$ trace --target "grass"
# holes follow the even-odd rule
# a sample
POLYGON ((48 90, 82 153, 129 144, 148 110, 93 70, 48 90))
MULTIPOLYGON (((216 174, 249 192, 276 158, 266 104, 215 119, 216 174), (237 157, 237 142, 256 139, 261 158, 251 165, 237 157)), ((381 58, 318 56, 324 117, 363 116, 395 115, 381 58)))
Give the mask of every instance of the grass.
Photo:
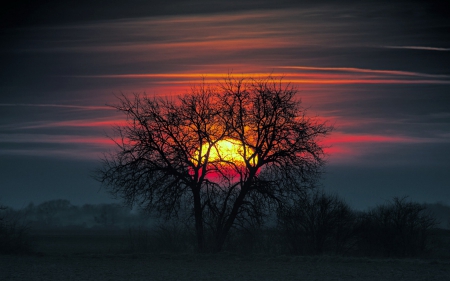
MULTIPOLYGON (((137 238, 131 233, 75 233, 49 233, 34 235, 35 255, 0 255, 0 280, 70 280, 107 280, 111 281, 120 280, 235 280, 350 280, 450 280, 450 260, 430 258, 426 259, 392 259, 357 257, 348 257, 324 255, 318 256, 300 256, 277 254, 226 252, 215 254, 198 254, 192 251, 176 252, 162 250, 169 247, 162 245, 152 251, 138 251, 141 242, 148 246, 149 240, 132 244, 129 241, 137 238)), ((155 233, 145 233, 146 239, 155 239, 155 233)), ((161 242, 174 240, 156 240, 161 242)))
POLYGON ((126 251, 126 243, 124 235, 116 234, 88 234, 84 235, 80 234, 73 235, 67 234, 63 235, 59 234, 53 235, 36 235, 33 237, 34 247, 35 251, 40 253, 54 255, 92 254, 94 253, 98 254, 119 253, 126 251))
POLYGON ((242 256, 231 253, 209 254, 173 254, 169 253, 151 254, 90 254, 84 253, 64 256, 48 255, 40 257, 32 256, 0 256, 0 280, 140 280, 278 280, 409 280, 450 280, 450 266, 448 262, 408 259, 383 259, 349 258, 325 256, 319 257, 251 255, 242 256))

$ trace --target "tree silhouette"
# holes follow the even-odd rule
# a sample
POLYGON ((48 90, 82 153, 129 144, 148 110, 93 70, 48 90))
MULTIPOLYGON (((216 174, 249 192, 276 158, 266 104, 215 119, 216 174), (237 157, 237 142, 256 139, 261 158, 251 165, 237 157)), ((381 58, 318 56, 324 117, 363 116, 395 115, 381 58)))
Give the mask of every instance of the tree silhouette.
POLYGON ((350 208, 345 202, 335 195, 330 195, 323 192, 314 191, 306 193, 303 197, 296 201, 291 205, 284 206, 278 210, 277 216, 278 220, 278 226, 281 232, 287 239, 291 252, 298 254, 321 254, 327 250, 334 250, 335 253, 343 253, 346 249, 346 245, 348 241, 353 235, 353 227, 355 216, 350 208))
POLYGON ((2 205, 0 205, 0 254, 21 254, 30 253, 32 249, 31 240, 29 234, 27 223, 22 215, 22 214, 16 212, 12 209, 2 205))
POLYGON ((406 197, 395 197, 388 204, 380 205, 371 210, 368 214, 364 215, 360 223, 359 230, 362 241, 365 245, 368 251, 375 253, 379 253, 385 256, 416 256, 422 254, 427 250, 426 247, 429 241, 430 230, 436 225, 436 220, 432 214, 430 214, 424 206, 418 203, 408 201, 406 197))
POLYGON ((213 251, 220 251, 231 228, 244 225, 249 221, 261 220, 263 215, 272 207, 284 204, 313 184, 320 173, 323 162, 323 150, 319 143, 320 138, 330 132, 331 128, 306 116, 296 96, 297 90, 270 77, 260 80, 249 78, 238 79, 230 76, 216 86, 201 85, 193 88, 188 94, 174 99, 165 99, 136 95, 131 99, 122 94, 115 108, 127 115, 128 125, 114 128, 120 139, 116 143, 119 149, 103 158, 103 165, 97 172, 98 179, 114 194, 122 197, 130 205, 136 204, 145 209, 154 210, 168 217, 175 215, 183 208, 191 211, 194 219, 199 252, 205 250, 205 230, 210 231, 213 242, 213 251), (222 147, 231 145, 232 149, 227 150, 222 147))

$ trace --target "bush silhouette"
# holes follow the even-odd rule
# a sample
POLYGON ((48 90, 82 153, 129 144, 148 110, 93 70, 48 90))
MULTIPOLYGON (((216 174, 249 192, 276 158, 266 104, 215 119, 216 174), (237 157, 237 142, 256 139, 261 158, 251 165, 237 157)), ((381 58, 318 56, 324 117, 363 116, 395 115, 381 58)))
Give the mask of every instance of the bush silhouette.
POLYGON ((404 257, 418 256, 426 252, 431 228, 436 225, 436 220, 427 212, 425 207, 417 203, 407 201, 405 197, 401 198, 395 197, 389 204, 381 205, 362 215, 360 219, 359 226, 360 248, 365 252, 374 255, 404 257))
POLYGON ((23 221, 18 214, 16 214, 9 209, 5 207, 0 206, 0 254, 25 254, 31 252, 31 240, 26 226, 23 221))
POLYGON ((290 206, 285 208, 281 208, 278 212, 278 226, 285 238, 291 253, 300 254, 319 254, 330 251, 337 253, 344 253, 353 234, 353 229, 354 215, 349 206, 335 195, 329 195, 318 191, 314 191, 297 200, 290 206))

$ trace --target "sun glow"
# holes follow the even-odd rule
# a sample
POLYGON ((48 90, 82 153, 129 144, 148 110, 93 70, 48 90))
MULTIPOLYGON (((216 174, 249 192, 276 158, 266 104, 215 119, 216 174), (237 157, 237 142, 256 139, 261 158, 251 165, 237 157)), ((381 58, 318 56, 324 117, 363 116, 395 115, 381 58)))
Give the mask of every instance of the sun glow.
POLYGON ((246 147, 234 140, 230 139, 224 139, 218 141, 213 144, 207 143, 203 144, 201 148, 196 152, 193 158, 194 164, 198 164, 199 159, 202 164, 206 161, 211 165, 213 165, 219 169, 244 169, 247 165, 246 160, 250 165, 254 166, 257 162, 257 157, 254 153, 253 149, 246 147), (201 158, 199 156, 201 152, 201 158))

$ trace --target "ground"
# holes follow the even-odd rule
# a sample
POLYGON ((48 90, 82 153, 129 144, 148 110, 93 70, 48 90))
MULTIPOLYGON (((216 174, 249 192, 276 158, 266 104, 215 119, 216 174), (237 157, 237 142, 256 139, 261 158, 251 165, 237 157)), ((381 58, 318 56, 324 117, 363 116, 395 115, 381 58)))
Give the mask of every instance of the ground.
POLYGON ((192 251, 178 253, 160 251, 141 253, 148 245, 144 243, 137 244, 130 250, 130 239, 123 235, 53 235, 33 235, 33 253, 25 255, 0 255, 0 281, 50 281, 54 280, 81 281, 85 280, 106 281, 125 280, 129 281, 146 280, 180 281, 185 280, 231 280, 235 281, 294 280, 327 280, 402 281, 429 280, 450 281, 450 258, 432 257, 417 259, 399 259, 328 256, 298 256, 290 255, 225 252, 217 254, 197 254, 192 251))
POLYGON ((98 254, 58 255, 6 256, 0 256, 0 280, 96 280, 197 280, 292 280, 393 280, 438 280, 442 281, 450 280, 450 263, 446 261, 407 259, 377 259, 322 256, 318 257, 281 256, 271 257, 260 255, 251 255, 245 256, 227 253, 213 255, 209 254, 202 255, 194 254, 98 254))

